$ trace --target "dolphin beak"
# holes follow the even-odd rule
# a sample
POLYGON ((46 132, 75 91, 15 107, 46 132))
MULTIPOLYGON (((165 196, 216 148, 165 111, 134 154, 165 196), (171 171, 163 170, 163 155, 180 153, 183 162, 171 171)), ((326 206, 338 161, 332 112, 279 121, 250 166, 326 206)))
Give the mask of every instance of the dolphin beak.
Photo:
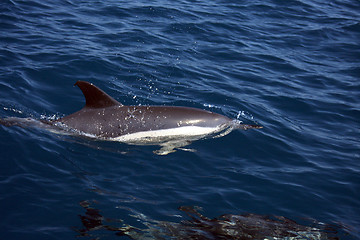
POLYGON ((241 129, 245 130, 250 129, 260 129, 264 127, 259 125, 244 124, 240 124, 238 128, 241 129))

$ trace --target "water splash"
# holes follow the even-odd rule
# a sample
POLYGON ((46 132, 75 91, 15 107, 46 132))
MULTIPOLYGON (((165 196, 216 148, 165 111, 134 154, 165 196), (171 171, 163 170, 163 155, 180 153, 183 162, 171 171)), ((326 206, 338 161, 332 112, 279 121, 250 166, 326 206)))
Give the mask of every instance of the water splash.
POLYGON ((239 111, 236 117, 236 119, 238 119, 242 118, 247 119, 253 121, 254 119, 254 117, 248 112, 243 111, 239 111))
POLYGON ((9 111, 20 114, 24 114, 23 111, 13 108, 4 107, 2 108, 6 111, 9 111))

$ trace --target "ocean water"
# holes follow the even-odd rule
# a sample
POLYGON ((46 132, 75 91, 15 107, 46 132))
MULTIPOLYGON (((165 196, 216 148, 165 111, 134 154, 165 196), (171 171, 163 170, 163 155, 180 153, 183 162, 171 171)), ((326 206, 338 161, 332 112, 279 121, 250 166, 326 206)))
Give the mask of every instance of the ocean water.
MULTIPOLYGON (((158 229, 167 225, 177 226, 190 218, 179 207, 191 206, 210 219, 216 219, 223 214, 239 215, 249 213, 265 216, 283 216, 307 226, 311 224, 333 226, 336 239, 360 239, 360 4, 357 0, 330 1, 308 0, 283 1, 277 0, 251 1, 185 1, 105 1, 69 0, 65 1, 3 0, 0 4, 0 117, 29 117, 37 119, 52 119, 64 116, 80 109, 85 103, 80 90, 72 85, 78 80, 90 81, 125 105, 165 105, 194 107, 212 111, 249 123, 263 125, 263 129, 243 131, 237 130, 224 137, 193 142, 190 146, 195 152, 179 151, 165 156, 153 155, 158 146, 136 146, 57 135, 41 129, 0 126, 0 239, 98 239, 161 238, 149 230, 147 236, 120 234, 120 228, 126 226, 142 229, 158 229), (101 226, 101 220, 117 229, 101 226)), ((163 233, 162 238, 177 238, 163 233)))

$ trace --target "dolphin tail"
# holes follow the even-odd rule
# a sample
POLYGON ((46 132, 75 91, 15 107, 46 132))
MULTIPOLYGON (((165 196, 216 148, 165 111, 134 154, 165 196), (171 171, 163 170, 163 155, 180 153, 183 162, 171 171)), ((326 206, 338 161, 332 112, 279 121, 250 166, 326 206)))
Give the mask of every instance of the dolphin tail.
POLYGON ((8 127, 16 126, 24 128, 32 128, 36 127, 43 128, 52 128, 51 122, 49 122, 45 120, 41 120, 35 119, 28 117, 24 118, 16 117, 7 117, 3 118, 0 118, 0 125, 8 127))
POLYGON ((7 118, 0 118, 0 125, 7 126, 5 127, 18 126, 23 127, 28 119, 28 118, 9 117, 5 117, 7 118))

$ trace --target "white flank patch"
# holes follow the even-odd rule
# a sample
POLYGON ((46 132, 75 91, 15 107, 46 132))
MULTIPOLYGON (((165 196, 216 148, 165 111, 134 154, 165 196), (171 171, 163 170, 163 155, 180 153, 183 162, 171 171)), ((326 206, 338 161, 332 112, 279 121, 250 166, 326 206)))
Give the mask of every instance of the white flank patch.
POLYGON ((222 129, 218 127, 214 128, 206 127, 190 126, 186 126, 184 127, 180 127, 176 128, 166 129, 147 131, 138 132, 124 135, 111 139, 112 140, 114 141, 129 142, 145 140, 155 139, 167 137, 180 137, 178 138, 184 137, 188 137, 203 136, 214 133, 222 129))

